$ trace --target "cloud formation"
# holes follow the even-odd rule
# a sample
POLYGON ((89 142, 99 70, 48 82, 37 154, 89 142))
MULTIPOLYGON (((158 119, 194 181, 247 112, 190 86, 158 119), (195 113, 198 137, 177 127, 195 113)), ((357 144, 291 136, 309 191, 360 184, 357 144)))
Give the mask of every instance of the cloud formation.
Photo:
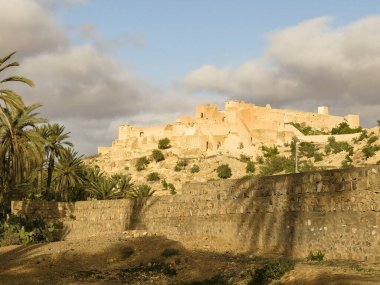
MULTIPOLYGON (((54 5, 63 4, 67 5, 84 4, 86 1, 67 1, 58 3, 53 0, 40 0, 36 1, 24 0, 0 0, 3 15, 0 27, 0 50, 6 54, 15 50, 19 51, 15 58, 22 65, 14 71, 33 80, 36 86, 32 89, 16 85, 13 88, 22 95, 27 103, 42 102, 41 114, 51 121, 62 123, 72 134, 71 138, 81 153, 95 153, 97 145, 111 145, 111 140, 117 136, 117 125, 131 121, 141 124, 154 121, 159 124, 168 119, 173 120, 177 114, 188 113, 196 104, 189 99, 183 100, 177 95, 167 93, 151 83, 130 71, 108 52, 108 48, 101 44, 108 40, 97 34, 94 26, 89 25, 87 30, 82 32, 82 43, 76 44, 70 42, 70 31, 77 31, 81 27, 67 30, 57 24, 51 9, 54 5)), ((127 40, 129 45, 133 39, 121 35, 113 47, 122 44, 127 40)))
POLYGON ((210 65, 203 66, 189 73, 183 80, 184 85, 193 92, 208 91, 223 95, 229 95, 237 99, 242 99, 260 104, 271 103, 278 107, 285 106, 314 108, 318 105, 326 104, 331 106, 334 111, 341 113, 361 113, 365 123, 374 124, 377 118, 380 105, 379 95, 380 83, 377 77, 380 71, 380 16, 371 16, 338 28, 334 27, 332 19, 328 17, 315 18, 273 33, 268 36, 268 46, 264 55, 260 58, 243 63, 237 67, 226 67, 220 68, 210 65), (360 112, 365 109, 371 113, 360 112))

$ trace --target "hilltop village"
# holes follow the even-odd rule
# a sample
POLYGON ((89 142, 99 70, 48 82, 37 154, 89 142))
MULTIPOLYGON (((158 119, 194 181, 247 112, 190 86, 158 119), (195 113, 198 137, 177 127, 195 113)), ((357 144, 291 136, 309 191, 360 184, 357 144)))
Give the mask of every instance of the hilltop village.
POLYGON ((219 110, 217 106, 209 104, 195 107, 195 116, 186 116, 178 118, 175 122, 161 126, 145 127, 121 125, 118 131, 118 138, 112 142, 112 146, 103 146, 98 148, 98 155, 87 160, 88 164, 96 167, 108 174, 120 173, 129 176, 137 184, 146 183, 159 194, 166 194, 167 183, 171 184, 176 192, 181 191, 183 183, 194 182, 206 182, 218 178, 217 167, 227 164, 232 174, 226 178, 239 178, 248 175, 269 175, 295 172, 295 157, 294 141, 298 142, 296 148, 298 152, 297 162, 299 172, 374 164, 380 160, 377 143, 378 128, 365 130, 361 128, 359 115, 349 114, 344 116, 330 115, 327 106, 316 107, 316 112, 310 112, 272 108, 269 104, 261 106, 240 101, 227 100, 224 110, 219 110), (370 155, 365 155, 362 149, 370 146, 370 155), (161 147, 160 143, 166 140, 168 145, 161 147))

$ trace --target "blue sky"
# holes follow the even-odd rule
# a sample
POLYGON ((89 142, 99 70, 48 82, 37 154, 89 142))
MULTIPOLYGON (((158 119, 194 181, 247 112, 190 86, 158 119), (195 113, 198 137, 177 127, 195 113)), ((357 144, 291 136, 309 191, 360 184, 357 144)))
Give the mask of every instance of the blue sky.
POLYGON ((131 36, 140 38, 143 42, 143 46, 124 45, 115 50, 111 51, 130 68, 156 82, 166 83, 182 77, 191 70, 205 64, 212 64, 217 66, 230 65, 235 66, 247 60, 258 57, 263 53, 267 44, 266 35, 273 32, 309 19, 322 16, 330 16, 334 18, 333 25, 340 26, 366 16, 380 12, 380 1, 352 0, 325 1, 297 0, 286 1, 272 0, 265 1, 221 0, 214 1, 208 0, 174 0, 150 1, 142 0, 138 1, 118 0, 107 1, 103 0, 90 0, 87 4, 74 6, 59 11, 59 18, 62 24, 76 26, 89 23, 94 24, 98 32, 106 37, 113 38, 126 33, 131 36))
POLYGON ((213 103, 222 106, 224 99, 236 99, 260 105, 271 104, 273 108, 286 108, 298 110, 316 111, 318 106, 327 105, 333 115, 360 114, 363 127, 374 126, 379 117, 380 63, 380 1, 361 0, 318 1, 294 0, 283 1, 169 0, 135 0, 0 0, 2 23, 0 27, 0 51, 4 54, 17 50, 16 60, 20 61, 19 74, 31 78, 35 84, 34 89, 16 89, 28 103, 42 102, 41 115, 53 122, 64 124, 79 152, 87 154, 96 153, 96 147, 109 145, 117 136, 118 126, 123 124, 140 125, 157 125, 171 122, 181 115, 192 115, 197 104, 213 103))

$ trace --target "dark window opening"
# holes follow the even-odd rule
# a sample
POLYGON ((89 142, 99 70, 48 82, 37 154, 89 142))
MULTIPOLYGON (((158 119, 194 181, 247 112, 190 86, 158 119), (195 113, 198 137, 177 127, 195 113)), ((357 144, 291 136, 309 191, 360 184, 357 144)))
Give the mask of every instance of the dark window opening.
POLYGON ((204 113, 201 113, 201 118, 204 118, 204 113))

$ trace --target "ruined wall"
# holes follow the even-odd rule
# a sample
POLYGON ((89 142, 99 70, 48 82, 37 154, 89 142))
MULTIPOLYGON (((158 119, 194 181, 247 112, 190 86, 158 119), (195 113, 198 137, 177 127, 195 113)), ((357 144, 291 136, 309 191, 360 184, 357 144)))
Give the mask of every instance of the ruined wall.
MULTIPOLYGON (((380 165, 366 168, 325 171, 312 173, 281 175, 269 177, 219 181, 184 185, 182 195, 150 197, 143 208, 135 207, 128 200, 83 202, 76 203, 72 211, 72 215, 77 215, 77 205, 88 210, 82 210, 80 217, 93 217, 94 221, 88 221, 80 227, 82 234, 95 223, 95 227, 104 220, 108 223, 115 222, 118 231, 123 227, 133 229, 140 228, 178 240, 191 247, 221 251, 245 252, 250 251, 257 255, 280 254, 297 257, 306 257, 310 250, 320 250, 326 254, 326 258, 338 258, 376 261, 380 261, 380 165), (117 214, 113 214, 112 206, 117 214), (106 210, 100 205, 106 205, 106 210)), ((17 213, 28 207, 22 207, 23 202, 13 203, 13 211, 17 213)))

